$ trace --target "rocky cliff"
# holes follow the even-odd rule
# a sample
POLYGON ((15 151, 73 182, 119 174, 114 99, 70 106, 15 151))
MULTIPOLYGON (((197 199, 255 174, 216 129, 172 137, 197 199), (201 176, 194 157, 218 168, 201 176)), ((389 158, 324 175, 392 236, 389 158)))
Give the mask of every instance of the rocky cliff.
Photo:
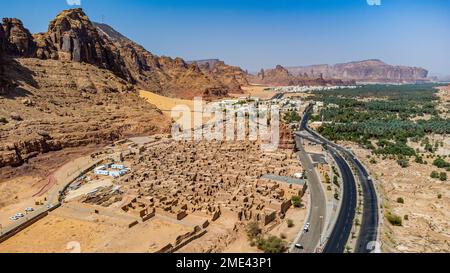
POLYGON ((179 57, 174 59, 164 56, 161 57, 154 55, 141 46, 132 41, 106 24, 94 23, 99 33, 103 39, 111 42, 113 46, 117 49, 125 63, 125 67, 133 77, 133 81, 137 83, 141 88, 169 96, 191 99, 196 96, 211 97, 222 97, 227 95, 229 91, 234 91, 236 86, 228 84, 213 74, 205 73, 194 63, 188 63, 179 57))
POLYGON ((10 54, 18 56, 29 57, 33 57, 36 49, 36 45, 31 34, 28 29, 24 28, 23 23, 19 19, 11 18, 3 18, 1 26, 3 32, 4 33, 0 34, 4 36, 2 48, 4 49, 5 54, 10 54))
POLYGON ((207 60, 192 61, 187 63, 198 65, 202 72, 206 74, 219 80, 223 84, 229 88, 231 93, 243 93, 241 87, 249 84, 247 78, 247 73, 240 68, 240 67, 228 65, 224 62, 218 59, 211 59, 207 60))
MULTIPOLYGON (((19 19, 4 19, 0 25, 0 168, 22 165, 35 157, 48 152, 93 144, 106 144, 127 136, 169 132, 171 121, 158 109, 139 97, 133 81, 134 77, 126 63, 119 48, 112 42, 103 38, 98 32, 97 28, 91 23, 80 9, 63 11, 49 26, 48 32, 32 36, 19 19)), ((5 173, 2 168, 1 176, 5 173)))
POLYGON ((133 86, 111 72, 93 65, 75 62, 62 62, 58 60, 43 60, 32 58, 5 59, 4 65, 4 76, 11 81, 14 87, 7 88, 7 92, 0 96, 0 167, 21 165, 30 159, 40 154, 72 147, 78 147, 90 144, 105 144, 122 138, 126 136, 170 132, 170 120, 166 117, 154 106, 141 99, 133 90, 133 86))
POLYGON ((1 27, 5 38, 5 52, 11 56, 20 57, 27 57, 86 63, 94 65, 100 68, 110 70, 116 75, 141 88, 168 96, 172 96, 184 98, 191 98, 195 96, 218 97, 226 96, 229 91, 235 91, 235 82, 231 82, 229 87, 226 82, 210 73, 204 73, 196 64, 189 64, 180 58, 159 57, 152 54, 141 46, 135 43, 105 24, 96 24, 91 22, 82 9, 70 9, 62 12, 50 23, 47 32, 33 35, 25 28, 19 19, 4 19, 1 27))
POLYGON ((411 83, 427 81, 428 71, 422 68, 402 66, 395 66, 389 65, 379 60, 373 59, 375 60, 369 60, 354 62, 332 65, 318 65, 299 67, 288 67, 288 71, 294 75, 307 75, 311 77, 316 77, 321 74, 325 78, 337 78, 345 80, 354 80, 358 82, 368 82, 391 83, 411 83))
POLYGON ((354 81, 351 80, 345 81, 338 79, 330 78, 325 80, 321 75, 313 76, 309 76, 305 74, 301 75, 296 75, 292 74, 289 70, 278 64, 275 69, 268 69, 266 70, 262 69, 256 76, 249 76, 249 82, 256 84, 261 84, 275 86, 316 86, 337 85, 341 85, 354 84, 354 81))

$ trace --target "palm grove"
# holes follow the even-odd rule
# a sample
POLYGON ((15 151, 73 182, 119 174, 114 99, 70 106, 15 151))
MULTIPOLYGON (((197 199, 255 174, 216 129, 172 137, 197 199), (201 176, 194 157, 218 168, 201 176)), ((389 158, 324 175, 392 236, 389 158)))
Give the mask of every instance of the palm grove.
POLYGON ((434 165, 442 169, 442 173, 438 174, 441 180, 447 179, 445 171, 450 171, 450 165, 446 160, 447 156, 440 157, 433 154, 439 147, 443 146, 443 142, 431 142, 429 135, 440 135, 445 136, 450 134, 450 119, 444 117, 450 112, 448 108, 443 112, 437 109, 438 99, 436 85, 428 84, 422 85, 369 85, 354 89, 343 89, 331 92, 327 91, 320 91, 313 93, 313 99, 317 101, 323 101, 326 106, 317 114, 312 116, 312 121, 325 121, 318 131, 324 136, 333 141, 345 140, 355 142, 370 150, 375 154, 384 158, 388 157, 397 159, 398 164, 403 167, 408 167, 412 157, 416 163, 427 164, 423 157, 425 153, 421 154, 419 149, 414 149, 408 145, 408 141, 418 143, 428 155, 434 165))

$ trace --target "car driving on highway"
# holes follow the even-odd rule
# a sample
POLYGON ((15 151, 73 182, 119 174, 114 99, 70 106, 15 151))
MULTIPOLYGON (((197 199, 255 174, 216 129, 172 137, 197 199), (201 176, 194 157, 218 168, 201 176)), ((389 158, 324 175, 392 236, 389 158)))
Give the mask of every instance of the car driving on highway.
POLYGON ((297 243, 296 245, 295 243, 295 248, 300 249, 304 249, 304 248, 301 244, 297 243))
POLYGON ((309 231, 310 227, 310 223, 307 223, 304 227, 304 231, 307 232, 309 231))

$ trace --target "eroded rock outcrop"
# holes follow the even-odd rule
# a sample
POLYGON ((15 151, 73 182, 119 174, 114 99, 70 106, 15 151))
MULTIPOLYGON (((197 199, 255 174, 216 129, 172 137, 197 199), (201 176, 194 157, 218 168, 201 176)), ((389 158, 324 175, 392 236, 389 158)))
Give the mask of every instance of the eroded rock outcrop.
POLYGON ((249 84, 247 78, 247 73, 240 68, 240 67, 228 65, 224 62, 220 60, 216 59, 207 60, 191 61, 190 63, 198 65, 201 70, 206 74, 216 78, 229 88, 231 93, 243 93, 241 87, 249 84))
POLYGON ((14 56, 33 57, 36 49, 36 45, 33 38, 28 29, 24 27, 22 22, 18 19, 12 18, 4 18, 2 22, 1 27, 4 32, 0 35, 4 35, 2 45, 5 54, 13 55, 14 56))
POLYGON ((131 81, 132 77, 126 69, 122 59, 113 46, 107 41, 101 38, 96 28, 91 22, 85 13, 80 9, 72 9, 61 12, 55 19, 50 22, 47 32, 34 35, 37 46, 35 56, 42 59, 52 59, 64 61, 68 61, 83 62, 95 65, 112 71, 123 78, 131 81))
POLYGON ((107 70, 99 68, 93 65, 75 62, 62 62, 58 60, 42 60, 34 58, 7 59, 4 64, 6 77, 16 82, 16 87, 9 88, 5 98, 0 95, 0 167, 21 165, 30 159, 40 154, 67 148, 79 147, 91 144, 105 144, 127 136, 170 132, 170 119, 163 115, 159 109, 138 97, 132 86, 124 80, 107 70), (26 73, 33 73, 31 77, 26 73))
POLYGON ((50 22, 47 32, 31 35, 28 30, 24 28, 22 22, 17 19, 4 19, 2 26, 6 40, 6 53, 16 57, 27 57, 87 63, 112 71, 116 75, 141 88, 168 96, 184 98, 192 98, 196 96, 225 96, 231 91, 235 92, 240 90, 239 84, 231 75, 224 77, 203 71, 195 64, 189 64, 180 58, 161 57, 153 55, 141 46, 135 43, 106 24, 98 24, 91 22, 81 8, 62 11, 55 19, 50 22))
POLYGON ((196 96, 211 97, 221 97, 226 96, 229 92, 234 90, 235 86, 222 80, 216 75, 209 73, 205 73, 195 63, 188 63, 179 57, 174 59, 164 56, 158 56, 154 55, 141 46, 137 44, 118 32, 108 25, 104 24, 94 23, 103 39, 111 42, 115 48, 117 48, 124 62, 126 68, 130 73, 135 81, 141 88, 164 95, 190 99, 196 96))

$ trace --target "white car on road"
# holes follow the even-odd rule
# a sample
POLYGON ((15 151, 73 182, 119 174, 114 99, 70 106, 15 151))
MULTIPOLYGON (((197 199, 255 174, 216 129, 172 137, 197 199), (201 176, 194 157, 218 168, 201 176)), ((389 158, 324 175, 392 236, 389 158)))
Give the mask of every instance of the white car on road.
POLYGON ((26 216, 22 213, 18 213, 14 216, 17 218, 22 218, 26 216))
POLYGON ((301 244, 297 243, 296 245, 295 243, 295 248, 300 249, 304 249, 304 248, 301 244))
POLYGON ((309 231, 310 227, 310 223, 307 223, 304 227, 304 231, 307 232, 309 231))
POLYGON ((9 218, 11 221, 16 221, 19 219, 15 216, 13 216, 9 218))

